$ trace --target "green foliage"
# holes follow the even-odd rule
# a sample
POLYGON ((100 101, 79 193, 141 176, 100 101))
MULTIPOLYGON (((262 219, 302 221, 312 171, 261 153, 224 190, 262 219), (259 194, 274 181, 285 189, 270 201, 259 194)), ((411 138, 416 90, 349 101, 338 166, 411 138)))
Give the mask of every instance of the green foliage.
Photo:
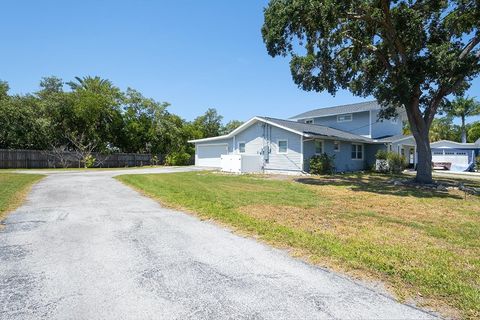
POLYGON ((188 165, 190 164, 190 160, 192 156, 188 153, 184 152, 173 152, 169 154, 168 154, 165 159, 165 165, 170 166, 175 166, 188 165))
POLYGON ((87 155, 83 160, 85 167, 86 168, 93 168, 96 160, 92 155, 87 155))
POLYGON ((376 156, 375 156, 377 160, 387 160, 388 155, 388 151, 383 149, 381 149, 377 151, 376 156))
MULTIPOLYGON (((82 159, 94 152, 121 152, 165 154, 194 154, 194 146, 187 140, 213 136, 230 131, 242 123, 234 120, 223 126, 221 117, 215 109, 208 109, 205 114, 189 122, 174 114, 168 112, 169 103, 161 102, 145 97, 139 92, 129 87, 124 93, 110 81, 99 77, 76 77, 74 81, 67 82, 65 87, 62 79, 50 75, 41 79, 40 90, 33 94, 21 95, 8 95, 9 86, 7 82, 0 81, 0 148, 33 149, 52 150, 56 149, 77 151, 82 159)), ((176 162, 180 162, 186 156, 174 156, 176 162)))
POLYGON ((222 121, 223 117, 217 113, 217 109, 209 108, 204 115, 198 117, 193 121, 193 125, 198 132, 201 138, 205 138, 212 137, 220 135, 222 127, 222 121))
POLYGON ((467 137, 466 118, 471 116, 480 115, 480 103, 473 98, 465 97, 457 97, 454 101, 445 105, 444 109, 450 117, 459 117, 461 120, 461 142, 467 142, 467 137))
POLYGON ((224 135, 228 134, 236 129, 244 123, 241 121, 235 120, 231 120, 221 129, 221 133, 224 135))
POLYGON ((479 171, 480 171, 480 155, 476 157, 476 165, 475 163, 476 167, 476 170, 479 171))
POLYGON ((471 143, 473 143, 479 140, 480 138, 480 121, 473 122, 475 123, 470 124, 468 131, 468 137, 467 141, 471 143))
POLYGON ((437 118, 433 120, 430 130, 430 141, 435 142, 433 141, 448 140, 460 142, 461 138, 461 130, 460 126, 453 124, 453 119, 450 115, 445 117, 437 118))
POLYGON ((335 171, 335 167, 334 163, 335 157, 334 155, 330 156, 325 153, 323 153, 319 155, 316 155, 310 158, 310 173, 318 175, 319 174, 333 174, 335 171))
POLYGON ((401 173, 405 169, 407 165, 407 161, 405 157, 397 153, 393 152, 388 152, 387 157, 388 164, 388 168, 391 173, 397 174, 401 173))

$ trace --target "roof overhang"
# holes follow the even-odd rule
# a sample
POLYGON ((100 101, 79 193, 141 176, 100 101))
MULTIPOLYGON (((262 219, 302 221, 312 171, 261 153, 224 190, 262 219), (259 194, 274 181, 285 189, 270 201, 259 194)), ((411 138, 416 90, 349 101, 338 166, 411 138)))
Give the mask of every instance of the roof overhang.
POLYGON ((480 148, 480 145, 476 143, 462 143, 454 141, 446 140, 442 140, 431 143, 431 147, 434 148, 458 148, 473 149, 480 148))
POLYGON ((252 125, 257 122, 263 122, 282 129, 295 133, 299 135, 305 136, 307 135, 302 132, 291 129, 265 119, 257 116, 252 118, 228 134, 226 135, 208 138, 191 140, 187 142, 192 143, 206 142, 226 139, 231 138, 242 131, 246 129, 252 125))

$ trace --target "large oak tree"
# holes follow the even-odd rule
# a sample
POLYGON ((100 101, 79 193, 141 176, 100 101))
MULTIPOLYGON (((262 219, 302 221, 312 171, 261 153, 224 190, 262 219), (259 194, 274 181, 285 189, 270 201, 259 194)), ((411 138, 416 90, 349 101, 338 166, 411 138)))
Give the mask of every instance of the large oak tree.
POLYGON ((429 129, 440 105, 453 94, 461 95, 468 87, 470 81, 480 73, 480 34, 478 29, 480 21, 480 2, 475 0, 440 1, 337 0, 271 0, 264 12, 264 24, 261 32, 270 56, 291 56, 290 66, 294 82, 304 90, 315 91, 327 91, 333 95, 340 89, 347 89, 357 96, 374 96, 382 106, 381 116, 387 118, 396 115, 398 108, 405 107, 412 133, 416 141, 418 154, 417 181, 429 184, 432 180, 429 129))

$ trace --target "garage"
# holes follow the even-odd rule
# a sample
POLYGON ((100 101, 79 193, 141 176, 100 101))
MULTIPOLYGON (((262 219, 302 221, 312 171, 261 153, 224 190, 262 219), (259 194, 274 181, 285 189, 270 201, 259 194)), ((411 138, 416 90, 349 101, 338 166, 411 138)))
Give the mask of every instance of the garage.
POLYGON ((221 155, 225 155, 228 154, 228 144, 209 144, 207 145, 196 145, 196 160, 195 164, 198 166, 207 167, 221 167, 221 155))

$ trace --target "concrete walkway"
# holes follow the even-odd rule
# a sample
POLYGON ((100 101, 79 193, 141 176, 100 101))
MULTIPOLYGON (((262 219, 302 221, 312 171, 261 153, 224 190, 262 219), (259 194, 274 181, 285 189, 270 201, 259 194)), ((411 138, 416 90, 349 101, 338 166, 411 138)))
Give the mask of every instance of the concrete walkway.
MULTIPOLYGON (((0 319, 376 319, 434 319, 433 315, 397 302, 389 296, 342 276, 304 263, 290 257, 284 252, 236 235, 218 226, 177 211, 167 209, 114 180, 113 176, 131 172, 123 171, 59 172, 50 175, 33 187, 26 203, 6 219, 4 228, 0 232, 0 319)), ((132 170, 136 173, 194 170, 194 168, 176 169, 132 170)))

